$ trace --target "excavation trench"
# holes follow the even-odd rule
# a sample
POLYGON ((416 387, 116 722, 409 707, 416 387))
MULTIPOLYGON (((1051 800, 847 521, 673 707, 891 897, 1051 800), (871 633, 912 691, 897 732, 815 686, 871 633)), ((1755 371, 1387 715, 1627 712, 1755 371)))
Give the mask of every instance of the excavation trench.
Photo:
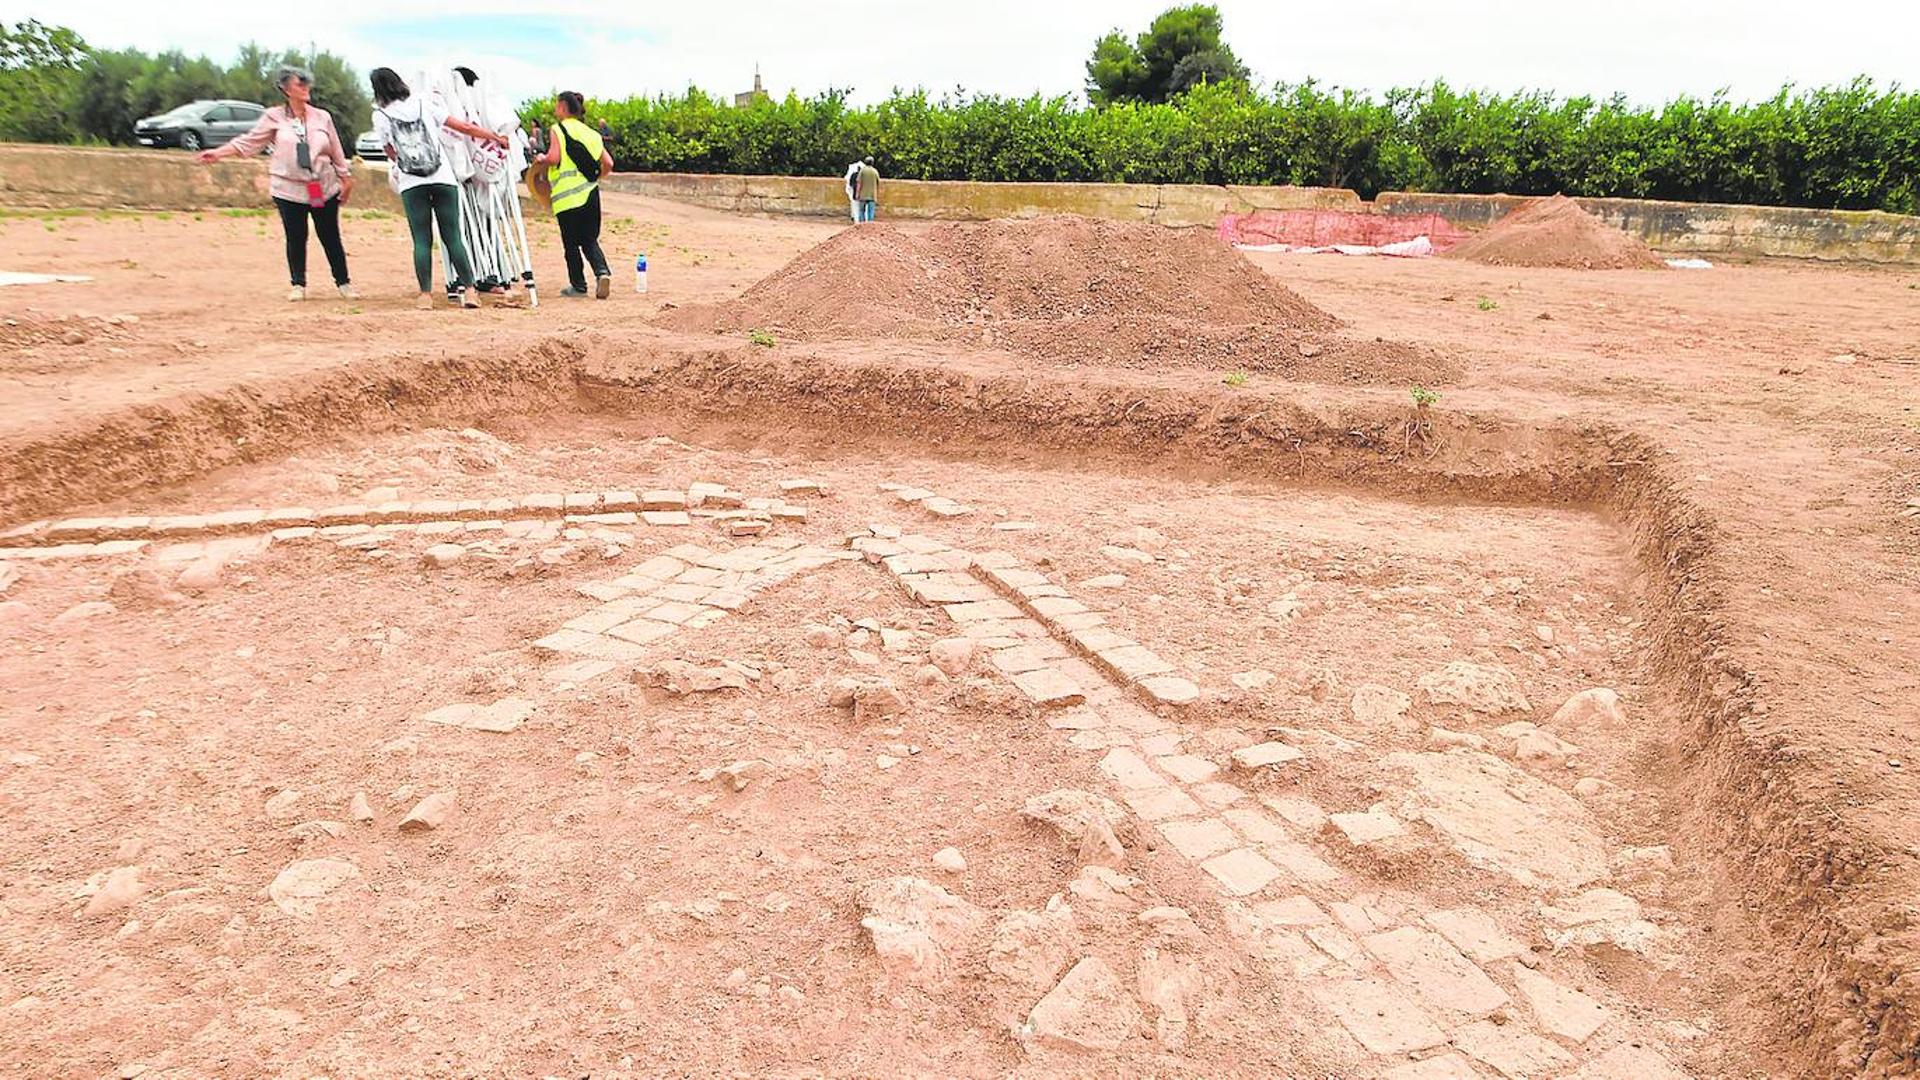
MULTIPOLYGON (((1899 977, 1908 958, 1887 948, 1867 914, 1876 898, 1852 892, 1874 856, 1801 797, 1793 775, 1765 740, 1753 639, 1721 618, 1712 522, 1679 495, 1658 448, 1627 430, 1576 422, 1533 424, 1451 410, 1416 412, 1390 394, 1304 397, 970 370, 962 363, 853 363, 804 349, 669 349, 640 356, 630 347, 587 338, 510 357, 393 360, 119 413, 90 428, 18 437, 0 450, 0 521, 150 509, 154 491, 236 466, 266 465, 336 440, 428 427, 480 426, 509 435, 555 427, 581 431, 576 442, 659 433, 693 445, 806 458, 953 462, 983 479, 999 468, 1039 476, 1135 479, 1158 492, 1180 484, 1245 493, 1361 493, 1400 500, 1413 509, 1479 506, 1593 515, 1622 540, 1633 582, 1621 592, 1644 690, 1633 720, 1652 729, 1612 733, 1642 751, 1636 775, 1664 793, 1657 818, 1691 880, 1695 913, 1750 941, 1745 955, 1772 975, 1724 1036, 1792 1055, 1795 1071, 1820 1075, 1899 1074, 1913 1067, 1914 1001, 1899 977)), ((1228 706, 1203 702, 1193 714, 1198 725, 1252 722, 1228 706)), ((607 475, 603 488, 628 486, 622 476, 607 475)))

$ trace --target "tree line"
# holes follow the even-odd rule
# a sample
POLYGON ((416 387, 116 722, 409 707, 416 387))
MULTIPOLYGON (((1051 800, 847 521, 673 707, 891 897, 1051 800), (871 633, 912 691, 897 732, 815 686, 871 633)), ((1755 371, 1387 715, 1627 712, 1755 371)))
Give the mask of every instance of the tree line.
POLYGON ((339 56, 321 49, 311 55, 299 50, 274 51, 248 43, 228 65, 174 51, 151 54, 136 49, 112 50, 93 48, 71 30, 29 20, 16 25, 0 24, 0 140, 30 142, 132 144, 134 122, 196 100, 225 98, 274 105, 282 100, 271 79, 280 64, 291 64, 313 72, 313 101, 330 113, 347 144, 370 122, 371 104, 365 80, 339 56))
MULTIPOLYGON (((1606 196, 1920 213, 1920 94, 1862 79, 1838 87, 1785 88, 1767 100, 1739 103, 1719 94, 1641 106, 1624 99, 1459 90, 1440 82, 1373 95, 1306 82, 1256 89, 1221 36, 1217 13, 1203 5, 1170 10, 1132 40, 1117 31, 1099 40, 1088 63, 1088 103, 1069 97, 1013 97, 897 91, 876 104, 856 108, 843 90, 737 106, 699 91, 591 103, 591 116, 608 121, 622 170, 841 176, 848 161, 871 154, 885 175, 912 179, 1310 185, 1354 188, 1367 197, 1384 190, 1606 196)), ((334 54, 275 53, 250 45, 229 66, 180 54, 90 49, 71 32, 30 22, 0 29, 0 140, 129 143, 134 120, 200 97, 228 97, 272 104, 271 72, 284 59, 315 71, 315 95, 350 140, 370 111, 361 77, 334 54)), ((523 117, 545 121, 551 114, 545 100, 526 104, 523 117)))
POLYGON ((899 92, 870 107, 851 107, 843 91, 762 102, 740 109, 694 88, 680 94, 591 103, 590 110, 616 132, 619 163, 624 170, 790 175, 840 175, 847 162, 871 153, 885 175, 908 179, 1306 185, 1354 188, 1368 198, 1382 190, 1602 196, 1916 212, 1920 203, 1920 95, 1861 80, 1837 88, 1787 89, 1759 103, 1685 97, 1657 106, 1535 92, 1508 94, 1456 90, 1443 82, 1392 91, 1380 97, 1306 83, 1257 91, 1240 82, 1197 84, 1164 102, 1127 101, 1091 108, 1066 98, 951 95, 934 100, 923 91, 899 92))

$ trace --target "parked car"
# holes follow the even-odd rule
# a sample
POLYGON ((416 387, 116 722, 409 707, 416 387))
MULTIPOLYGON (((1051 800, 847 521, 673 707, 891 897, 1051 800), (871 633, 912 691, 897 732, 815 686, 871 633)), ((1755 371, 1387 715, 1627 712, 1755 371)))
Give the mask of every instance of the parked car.
POLYGON ((356 139, 354 148, 355 154, 363 160, 377 162, 386 161, 385 146, 370 126, 369 129, 360 133, 356 139))
POLYGON ((178 147, 191 152, 221 145, 247 132, 264 113, 265 108, 257 103, 229 100, 201 100, 180 106, 164 114, 139 120, 134 127, 135 138, 143 147, 178 147))

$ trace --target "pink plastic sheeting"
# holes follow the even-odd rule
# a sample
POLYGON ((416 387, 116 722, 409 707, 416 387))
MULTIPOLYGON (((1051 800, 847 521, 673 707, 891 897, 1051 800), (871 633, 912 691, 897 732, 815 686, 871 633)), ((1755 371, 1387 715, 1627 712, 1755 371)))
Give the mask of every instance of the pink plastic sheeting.
POLYGON ((1231 245, 1256 245, 1282 244, 1297 247, 1327 247, 1338 245, 1382 247, 1411 240, 1421 236, 1428 237, 1436 251, 1443 251, 1464 239, 1468 234, 1437 214, 1399 216, 1348 211, 1299 209, 1295 210, 1262 210, 1249 214, 1226 215, 1216 224, 1219 237, 1231 245))

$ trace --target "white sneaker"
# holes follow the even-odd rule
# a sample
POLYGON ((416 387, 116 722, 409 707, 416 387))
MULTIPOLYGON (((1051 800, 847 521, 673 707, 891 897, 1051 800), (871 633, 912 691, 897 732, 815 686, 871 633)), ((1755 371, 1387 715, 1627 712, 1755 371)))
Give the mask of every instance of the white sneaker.
POLYGON ((338 293, 343 299, 350 300, 356 300, 360 297, 352 285, 349 283, 337 286, 338 293))
POLYGON ((305 290, 303 286, 292 286, 287 295, 288 302, 297 302, 305 299, 305 290))

